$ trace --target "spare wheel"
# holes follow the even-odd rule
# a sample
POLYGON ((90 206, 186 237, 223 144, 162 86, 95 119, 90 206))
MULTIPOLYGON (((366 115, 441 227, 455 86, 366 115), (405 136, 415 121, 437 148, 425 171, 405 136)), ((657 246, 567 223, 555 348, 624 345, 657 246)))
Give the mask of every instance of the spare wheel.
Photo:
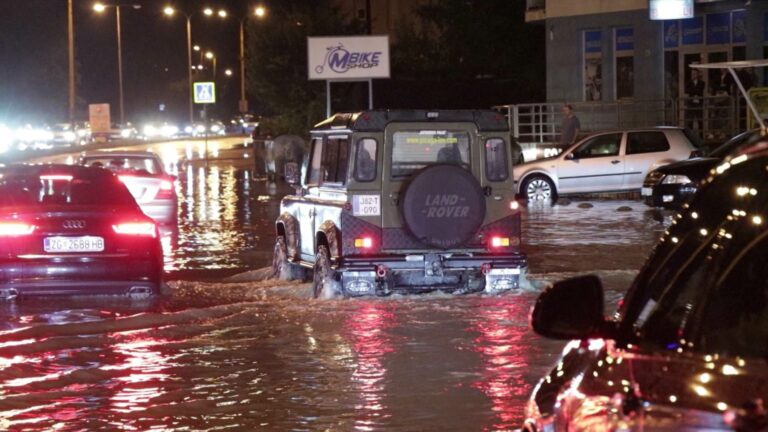
POLYGON ((426 246, 447 249, 463 245, 475 235, 484 221, 486 210, 484 194, 479 183, 471 172, 457 165, 440 164, 429 166, 417 172, 406 186, 400 200, 401 214, 406 228, 415 238, 426 246))

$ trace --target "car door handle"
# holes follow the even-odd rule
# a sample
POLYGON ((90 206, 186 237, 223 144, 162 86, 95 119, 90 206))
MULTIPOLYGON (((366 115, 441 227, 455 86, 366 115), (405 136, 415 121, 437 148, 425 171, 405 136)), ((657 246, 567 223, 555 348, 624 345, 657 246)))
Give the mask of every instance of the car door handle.
POLYGON ((611 164, 615 164, 614 165, 619 163, 622 161, 618 160, 615 160, 611 161, 611 164))

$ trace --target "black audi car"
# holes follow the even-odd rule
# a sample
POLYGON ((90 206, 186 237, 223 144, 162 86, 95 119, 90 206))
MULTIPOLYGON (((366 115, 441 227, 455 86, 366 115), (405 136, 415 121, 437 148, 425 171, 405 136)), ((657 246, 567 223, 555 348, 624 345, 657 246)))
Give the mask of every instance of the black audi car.
POLYGON ((163 259, 157 225, 151 219, 143 214, 125 185, 112 173, 106 169, 64 165, 18 165, 0 168, 0 297, 8 299, 18 296, 66 294, 121 294, 144 296, 159 292, 163 274, 163 259))
POLYGON ((623 298, 613 319, 604 318, 603 290, 597 276, 585 276, 560 282, 543 292, 534 307, 531 320, 535 332, 552 339, 571 339, 553 370, 538 383, 526 408, 525 431, 591 430, 662 431, 724 430, 768 431, 768 412, 763 404, 768 400, 768 244, 768 151, 727 158, 717 173, 706 181, 658 244, 623 298))
POLYGON ((698 188, 699 183, 708 176, 709 172, 719 164, 727 155, 735 153, 757 141, 762 137, 760 130, 753 130, 735 136, 724 144, 716 148, 705 157, 699 157, 677 162, 663 166, 652 171, 647 175, 642 186, 641 193, 647 205, 654 207, 660 207, 670 209, 679 209, 684 204, 689 201, 698 188))

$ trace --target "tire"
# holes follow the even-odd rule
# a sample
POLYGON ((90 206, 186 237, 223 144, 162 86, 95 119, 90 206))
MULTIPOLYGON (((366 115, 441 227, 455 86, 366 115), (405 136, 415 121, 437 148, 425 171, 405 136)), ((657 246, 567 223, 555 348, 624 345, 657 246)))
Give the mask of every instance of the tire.
POLYGON ((527 178, 524 182, 520 191, 523 198, 530 202, 543 201, 556 201, 557 195, 553 182, 548 177, 541 175, 534 175, 527 178))
POLYGON ((305 276, 305 272, 303 268, 298 265, 292 263, 288 260, 286 243, 284 237, 278 237, 276 241, 273 254, 272 271, 272 277, 280 280, 284 280, 288 281, 293 280, 304 280, 305 276))
POLYGON ((327 246, 322 245, 318 247, 314 266, 313 283, 313 295, 315 299, 331 299, 341 296, 341 283, 336 280, 336 271, 331 267, 330 254, 327 246))

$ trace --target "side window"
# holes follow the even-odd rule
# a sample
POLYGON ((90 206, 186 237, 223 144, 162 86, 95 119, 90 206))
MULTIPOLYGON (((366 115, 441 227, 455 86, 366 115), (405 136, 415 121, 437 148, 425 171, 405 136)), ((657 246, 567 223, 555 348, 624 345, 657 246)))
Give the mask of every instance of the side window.
POLYGON ((321 178, 321 166, 322 158, 323 142, 321 138, 315 138, 312 142, 312 150, 307 177, 307 185, 319 185, 321 178))
POLYGON ((371 182, 376 178, 377 172, 377 165, 376 161, 377 153, 377 143, 375 139, 369 138, 363 138, 358 141, 355 150, 355 158, 354 179, 360 182, 371 182))
POLYGON ((348 140, 345 136, 344 138, 329 138, 326 142, 322 157, 322 183, 337 183, 344 184, 346 181, 346 177, 348 162, 348 157, 349 151, 348 140))
POLYGON ((628 133, 627 154, 636 154, 658 152, 666 151, 670 149, 669 143, 664 132, 631 132, 628 133))
POLYGON ((619 154, 620 146, 622 137, 622 133, 600 135, 591 139, 590 139, 578 147, 573 153, 575 157, 580 159, 587 158, 615 156, 619 154))
POLYGON ((490 181, 505 181, 508 177, 508 172, 506 144, 504 140, 500 138, 491 138, 486 140, 485 147, 486 178, 490 181))

